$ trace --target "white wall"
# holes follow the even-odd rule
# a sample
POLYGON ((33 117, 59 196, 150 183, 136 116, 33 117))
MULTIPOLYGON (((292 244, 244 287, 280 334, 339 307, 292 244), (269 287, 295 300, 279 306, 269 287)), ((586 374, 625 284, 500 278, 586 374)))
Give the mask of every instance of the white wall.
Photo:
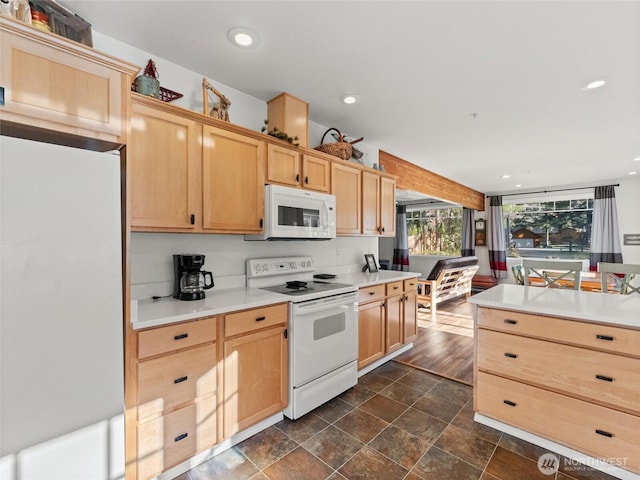
POLYGON ((620 186, 615 189, 621 240, 621 246, 623 259, 623 263, 640 264, 640 246, 626 246, 622 244, 624 234, 640 234, 640 175, 636 175, 619 181, 620 186))

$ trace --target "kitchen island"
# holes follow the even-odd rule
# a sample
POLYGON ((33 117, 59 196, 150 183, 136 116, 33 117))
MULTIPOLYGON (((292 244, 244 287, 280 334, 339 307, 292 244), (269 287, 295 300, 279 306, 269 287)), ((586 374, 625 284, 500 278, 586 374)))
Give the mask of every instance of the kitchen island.
MULTIPOLYGON (((619 295, 512 285, 500 285, 473 296, 468 301, 474 305, 475 326, 474 373, 474 400, 475 420, 562 455, 563 467, 569 474, 585 464, 621 479, 640 479, 640 463, 640 295, 619 295)), ((559 468, 561 459, 557 457, 540 468, 559 468)))

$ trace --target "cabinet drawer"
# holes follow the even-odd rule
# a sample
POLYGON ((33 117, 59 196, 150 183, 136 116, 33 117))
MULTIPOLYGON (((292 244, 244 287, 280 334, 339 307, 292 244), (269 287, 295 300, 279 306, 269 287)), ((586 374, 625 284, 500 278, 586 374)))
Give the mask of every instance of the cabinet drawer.
POLYGON ((280 304, 271 306, 234 313, 225 315, 225 324, 224 329, 225 333, 225 337, 229 337, 280 324, 287 324, 288 314, 288 304, 280 304))
POLYGON ((216 340, 216 317, 208 318, 191 322, 186 322, 142 331, 138 333, 138 358, 141 359, 212 341, 216 340))
POLYGON ((142 480, 151 478, 217 443, 216 432, 216 400, 215 396, 204 398, 196 403, 183 408, 172 413, 138 425, 137 430, 138 458, 138 479, 142 480))
POLYGON ((387 296, 399 294, 403 292, 403 281, 398 281, 394 282, 390 282, 386 284, 386 294, 387 296))
POLYGON ((364 303, 375 300, 383 299, 385 296, 385 284, 381 284, 372 286, 360 288, 358 292, 358 303, 364 303))
POLYGON ((493 329, 565 342, 633 356, 640 356, 638 345, 640 345, 640 330, 635 330, 620 328, 613 326, 581 322, 551 317, 480 307, 477 312, 477 325, 493 329))
POLYGON ((216 390, 216 345, 206 345, 189 350, 138 363, 138 419, 169 412, 180 405, 206 395, 213 394, 216 390))
POLYGON ((640 413, 640 360, 632 358, 498 332, 478 328, 477 364, 479 369, 511 377, 520 380, 572 394, 633 413, 640 413))
POLYGON ((627 457, 627 465, 622 467, 636 471, 640 471, 640 417, 624 413, 509 380, 482 372, 478 372, 476 390, 476 409, 480 413, 565 445, 595 457, 618 459, 627 457))
POLYGON ((408 293, 417 291, 417 286, 418 284, 417 279, 413 278, 415 279, 404 280, 404 291, 408 293))

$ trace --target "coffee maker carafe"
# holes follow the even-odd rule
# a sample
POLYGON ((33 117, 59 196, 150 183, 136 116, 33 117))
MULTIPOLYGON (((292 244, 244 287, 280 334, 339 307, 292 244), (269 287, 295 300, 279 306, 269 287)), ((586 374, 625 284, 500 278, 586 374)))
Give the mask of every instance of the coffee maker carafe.
POLYGON ((179 254, 173 256, 174 272, 175 276, 174 297, 181 300, 197 300, 205 298, 205 290, 212 288, 214 284, 212 272, 205 271, 201 270, 204 264, 205 256, 201 254, 179 254))

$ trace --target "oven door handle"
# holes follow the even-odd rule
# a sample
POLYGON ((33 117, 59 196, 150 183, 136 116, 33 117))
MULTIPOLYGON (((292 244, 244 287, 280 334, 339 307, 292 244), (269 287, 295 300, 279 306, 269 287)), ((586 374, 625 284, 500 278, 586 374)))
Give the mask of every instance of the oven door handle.
POLYGON ((342 298, 339 300, 334 300, 330 302, 314 301, 307 304, 294 304, 293 311, 294 315, 301 315, 310 314, 334 308, 345 309, 357 309, 356 296, 352 297, 342 298))

